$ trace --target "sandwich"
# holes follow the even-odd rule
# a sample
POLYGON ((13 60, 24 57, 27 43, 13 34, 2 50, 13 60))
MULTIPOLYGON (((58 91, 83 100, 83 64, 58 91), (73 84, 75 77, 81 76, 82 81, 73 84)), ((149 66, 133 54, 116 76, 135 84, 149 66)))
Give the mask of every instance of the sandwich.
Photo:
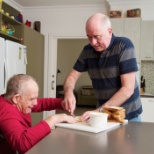
POLYGON ((117 122, 124 123, 125 121, 125 109, 123 107, 111 106, 104 106, 103 108, 103 112, 108 114, 108 121, 111 122, 117 122))

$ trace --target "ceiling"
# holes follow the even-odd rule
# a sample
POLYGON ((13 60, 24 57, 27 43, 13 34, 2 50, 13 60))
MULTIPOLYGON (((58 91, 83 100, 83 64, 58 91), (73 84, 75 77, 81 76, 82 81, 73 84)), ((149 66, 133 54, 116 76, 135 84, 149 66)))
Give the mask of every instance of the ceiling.
POLYGON ((50 6, 56 6, 71 5, 92 5, 103 4, 105 0, 11 0, 13 1, 20 5, 22 7, 35 7, 50 6))

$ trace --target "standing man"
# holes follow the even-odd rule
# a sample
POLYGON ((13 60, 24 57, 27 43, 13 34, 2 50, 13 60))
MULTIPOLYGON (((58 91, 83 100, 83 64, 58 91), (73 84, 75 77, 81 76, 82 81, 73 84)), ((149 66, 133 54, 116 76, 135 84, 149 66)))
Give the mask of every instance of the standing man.
MULTIPOLYGON (((117 37, 112 33, 112 29, 110 19, 105 15, 100 13, 96 13, 87 20, 85 28, 86 32, 89 42, 89 44, 84 47, 72 70, 68 75, 65 80, 64 86, 65 98, 64 97, 66 107, 72 115, 75 109, 76 101, 73 92, 74 87, 77 80, 83 72, 87 71, 92 82, 93 87, 97 101, 97 108, 95 111, 99 112, 103 106, 121 106, 125 108, 126 112, 126 119, 133 121, 140 121, 140 115, 142 112, 142 107, 140 97, 138 84, 136 78, 136 72, 138 69, 135 55, 135 51, 133 43, 129 39, 125 37, 117 37)), ((89 117, 89 110, 82 115, 82 120, 87 120, 89 117)))

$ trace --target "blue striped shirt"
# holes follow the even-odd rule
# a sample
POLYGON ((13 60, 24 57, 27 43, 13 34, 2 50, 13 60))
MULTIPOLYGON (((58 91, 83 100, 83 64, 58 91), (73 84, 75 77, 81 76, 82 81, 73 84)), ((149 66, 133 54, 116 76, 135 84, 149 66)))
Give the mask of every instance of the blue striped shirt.
MULTIPOLYGON (((96 97, 98 102, 97 106, 99 107, 100 106, 106 102, 121 88, 121 84, 120 75, 125 74, 130 72, 134 72, 138 71, 137 63, 136 59, 134 46, 132 42, 127 38, 123 37, 117 37, 113 35, 110 44, 108 48, 102 52, 98 52, 89 44, 84 47, 82 52, 81 53, 74 66, 74 69, 79 72, 83 72, 87 71, 91 79, 95 94, 96 97)), ((142 113, 142 108, 137 80, 135 82, 134 92, 129 99, 122 104, 122 105, 126 110, 126 117, 127 119, 131 119, 138 116, 138 115, 142 113)))

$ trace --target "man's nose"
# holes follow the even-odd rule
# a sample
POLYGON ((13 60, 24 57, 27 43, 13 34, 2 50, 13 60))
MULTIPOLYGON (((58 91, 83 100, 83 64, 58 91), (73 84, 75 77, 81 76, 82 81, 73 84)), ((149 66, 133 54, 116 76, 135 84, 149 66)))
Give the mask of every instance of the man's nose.
POLYGON ((97 43, 97 39, 93 38, 92 37, 90 44, 92 45, 96 45, 97 43))
POLYGON ((34 100, 33 101, 33 105, 37 105, 37 99, 36 99, 34 100))

